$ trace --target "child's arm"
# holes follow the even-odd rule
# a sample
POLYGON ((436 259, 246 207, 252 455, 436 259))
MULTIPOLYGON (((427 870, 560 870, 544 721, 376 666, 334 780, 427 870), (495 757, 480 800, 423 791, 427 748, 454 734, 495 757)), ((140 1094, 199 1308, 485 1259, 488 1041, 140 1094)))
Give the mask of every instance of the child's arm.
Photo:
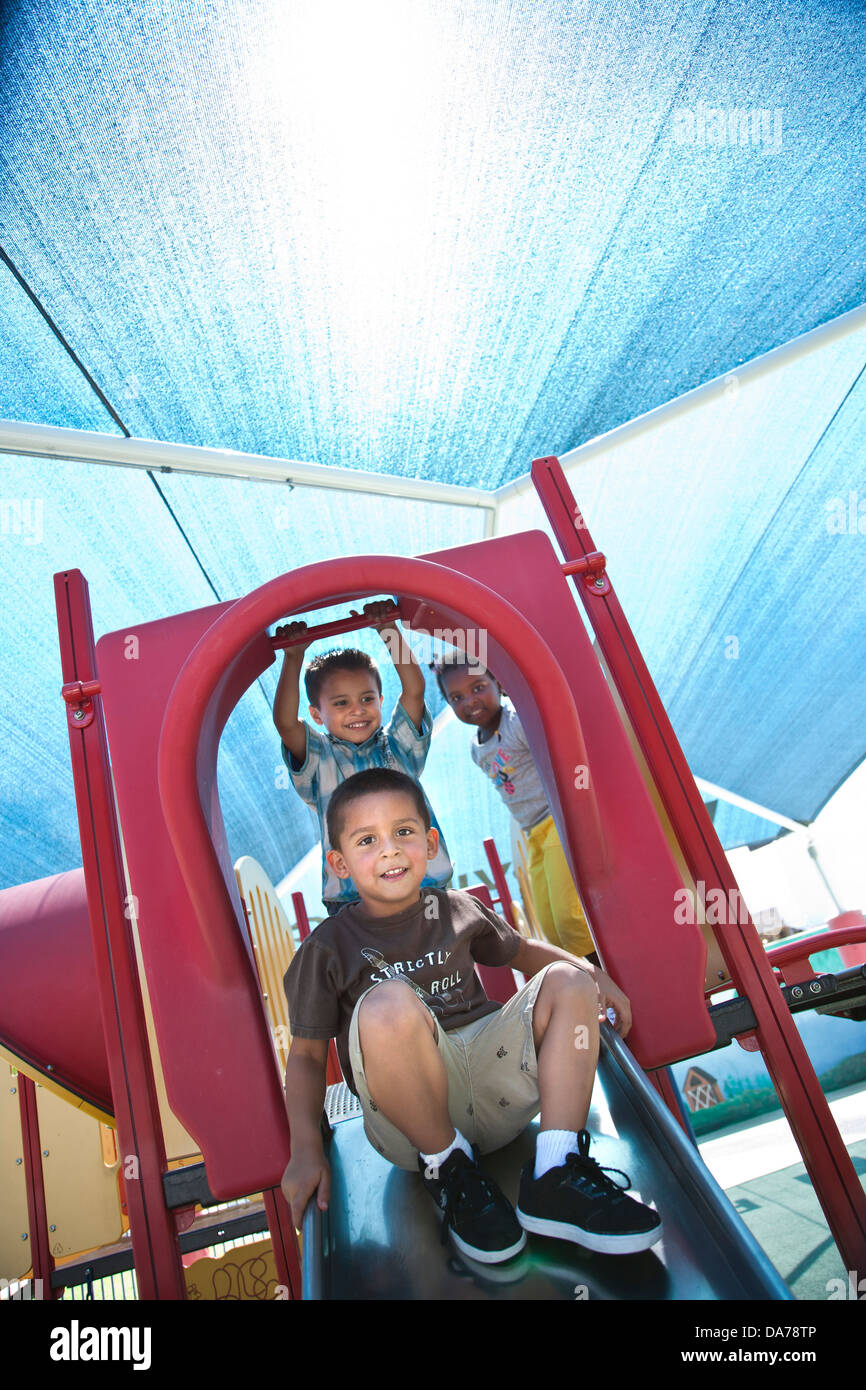
MULTIPOLYGON (((298 717, 300 698, 300 675, 307 644, 300 644, 284 649, 283 664, 274 700, 273 713, 274 721, 283 743, 289 750, 295 762, 302 765, 306 755, 306 726, 298 717)), ((275 636, 294 636, 306 630, 306 623, 296 622, 275 629, 275 636)))
POLYGON ((327 1209, 330 1193, 330 1168, 325 1156, 321 1128, 321 1120, 326 1089, 326 1066, 329 1040, 293 1039, 286 1070, 285 1091, 291 1138, 291 1157, 281 1181, 282 1192, 290 1206, 295 1227, 299 1229, 307 1202, 314 1193, 318 1193, 318 1207, 323 1211, 327 1209))
MULTIPOLYGON (((408 644, 395 624, 382 627, 377 626, 377 630, 388 650, 401 682, 401 703, 406 714, 417 729, 421 730, 425 701, 425 682, 423 674, 408 644)), ((393 605, 386 600, 364 605, 364 611, 375 627, 377 615, 386 611, 393 605)))
POLYGON ((625 1039, 632 1025, 631 1005, 627 997, 603 970, 584 959, 574 956, 560 948, 539 940, 522 938, 520 948, 508 965, 530 978, 548 964, 561 960, 574 964, 590 975, 596 984, 599 994, 599 1017, 605 1017, 607 1008, 612 1008, 616 1016, 615 1031, 625 1039))

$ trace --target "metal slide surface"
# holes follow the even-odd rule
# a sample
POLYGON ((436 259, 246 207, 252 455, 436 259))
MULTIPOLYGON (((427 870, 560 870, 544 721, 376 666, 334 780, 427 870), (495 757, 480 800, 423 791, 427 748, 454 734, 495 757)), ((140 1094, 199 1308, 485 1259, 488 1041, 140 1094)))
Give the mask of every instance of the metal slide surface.
MULTIPOLYGON (((510 1262, 486 1267, 457 1254, 452 1245, 442 1246, 436 1212, 417 1175, 390 1166, 366 1140, 357 1103, 345 1087, 330 1088, 329 1097, 333 1135, 330 1146, 333 1185, 330 1209, 323 1217, 311 1202, 304 1219, 303 1297, 310 1299, 371 1300, 529 1299, 534 1300, 789 1300, 790 1292, 620 1039, 604 1024, 604 1040, 588 1126, 593 1135, 592 1155, 602 1164, 627 1172, 635 1195, 656 1205, 664 1224, 663 1238, 648 1251, 632 1256, 595 1255, 574 1244, 530 1235, 525 1250, 510 1262)), ((534 1153, 535 1122, 514 1144, 484 1158, 482 1163, 516 1205, 521 1165, 534 1153)))

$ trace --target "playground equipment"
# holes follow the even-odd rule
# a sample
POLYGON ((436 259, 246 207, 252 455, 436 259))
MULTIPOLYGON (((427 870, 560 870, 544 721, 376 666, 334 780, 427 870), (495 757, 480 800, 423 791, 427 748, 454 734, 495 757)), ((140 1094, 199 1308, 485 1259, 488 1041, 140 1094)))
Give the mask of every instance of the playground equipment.
MULTIPOLYGON (((31 1268, 29 1238, 49 1235, 51 1293, 76 1285, 104 1290, 106 1278, 126 1297, 132 1288, 123 1273, 131 1267, 126 1195, 136 1165, 119 1161, 106 1056, 98 1008, 89 917, 83 871, 77 870, 0 893, 0 1016, 3 1020, 0 1054, 10 1065, 0 1092, 0 1177, 4 1192, 0 1238, 0 1275, 13 1287, 31 1268), (39 992, 34 1003, 34 958, 39 962, 39 992)), ((188 1298, 269 1298, 279 1284, 269 1239, 207 1259, 202 1251, 267 1229, 261 1195, 253 1194, 244 1202, 202 1214, 184 1225, 180 1243, 188 1298)), ((284 1067, 291 1039, 282 979, 294 949, 290 926, 272 884, 254 859, 242 857, 234 869, 280 1067, 284 1067)), ((143 999, 168 1170, 202 1162, 196 1145, 168 1107, 146 992, 143 999)), ((50 1283, 41 1269, 43 1292, 50 1283)))
MULTIPOLYGON (((598 1291, 631 1288, 624 1296, 784 1297, 784 1288, 696 1157, 663 1068, 741 1036, 757 1038, 848 1269, 866 1264, 866 1201, 757 934, 748 919, 715 932, 715 945, 738 992, 733 1008, 706 1004, 707 941, 700 925, 674 920, 684 878, 571 595, 574 580, 688 872, 709 890, 736 891, 729 866, 596 551, 555 459, 535 463, 533 478, 565 557, 563 565, 541 531, 502 537, 418 558, 363 556, 311 565, 273 580, 243 598, 93 639, 86 582, 76 570, 55 577, 62 662, 95 974, 108 1071, 84 1079, 115 1118, 121 1162, 134 1161, 137 1180, 126 1189, 140 1297, 184 1298, 178 1235, 193 1220, 195 1204, 263 1193, 279 1284, 294 1298, 302 1293, 298 1245, 279 1186, 291 1146, 274 1043, 223 827, 216 785, 217 747, 226 719, 244 691, 275 658, 268 627, 287 616, 390 591, 404 620, 425 631, 485 631, 490 664, 509 691, 523 722, 605 966, 633 1000, 636 1021, 627 1048, 607 1034, 595 1114, 603 1136, 615 1125, 637 1185, 657 1201, 665 1222, 664 1263, 652 1252, 604 1273, 598 1291), (169 1169, 131 921, 134 917, 168 1103, 203 1158, 201 1164, 169 1169)), ((329 1232, 310 1218, 305 1243, 305 1291, 367 1297, 380 1269, 384 1291, 433 1296, 418 1269, 433 1263, 428 1246, 433 1239, 402 1174, 383 1174, 344 1095, 342 1118, 332 1111, 335 1187, 329 1232)), ((544 1252, 510 1284, 455 1274, 456 1283, 434 1281, 438 1295, 557 1296, 581 1282, 580 1253, 544 1252)), ((51 1271, 49 1242, 36 1232, 33 1272, 51 1271)), ((346 631, 367 621, 354 615, 330 629, 346 631)), ((54 1072, 64 1073, 63 1043, 58 1041, 54 1072)), ((501 1162, 519 1161, 520 1140, 501 1162)))

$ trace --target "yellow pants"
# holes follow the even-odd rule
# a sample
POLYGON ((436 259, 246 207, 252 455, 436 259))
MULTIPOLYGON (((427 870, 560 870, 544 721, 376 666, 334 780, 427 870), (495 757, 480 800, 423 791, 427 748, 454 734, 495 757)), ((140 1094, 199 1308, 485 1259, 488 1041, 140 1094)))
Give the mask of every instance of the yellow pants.
POLYGON ((579 957, 596 950, 552 815, 527 832, 529 851, 528 871, 536 916, 547 941, 579 957))

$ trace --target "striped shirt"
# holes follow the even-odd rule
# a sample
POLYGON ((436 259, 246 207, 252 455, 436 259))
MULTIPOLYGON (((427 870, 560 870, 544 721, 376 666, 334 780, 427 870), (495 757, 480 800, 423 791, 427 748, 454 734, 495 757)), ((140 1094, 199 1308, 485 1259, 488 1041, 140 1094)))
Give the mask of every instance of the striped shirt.
MULTIPOLYGON (((424 768, 431 740, 432 718, 425 703, 420 734, 398 701, 388 726, 381 727, 363 743, 355 744, 315 729, 305 722, 306 740, 305 760, 299 770, 294 767, 290 751, 282 744, 282 753, 296 791, 318 815, 323 854, 323 903, 344 905, 359 900, 359 894, 351 878, 341 879, 332 870, 325 857, 331 846, 328 838, 326 816, 329 800, 337 786, 355 773, 376 767, 390 767, 408 774, 417 781, 424 768)), ((421 887, 447 888, 453 871, 446 844, 428 799, 423 793, 433 828, 439 831, 439 844, 436 856, 430 863, 421 887)))

